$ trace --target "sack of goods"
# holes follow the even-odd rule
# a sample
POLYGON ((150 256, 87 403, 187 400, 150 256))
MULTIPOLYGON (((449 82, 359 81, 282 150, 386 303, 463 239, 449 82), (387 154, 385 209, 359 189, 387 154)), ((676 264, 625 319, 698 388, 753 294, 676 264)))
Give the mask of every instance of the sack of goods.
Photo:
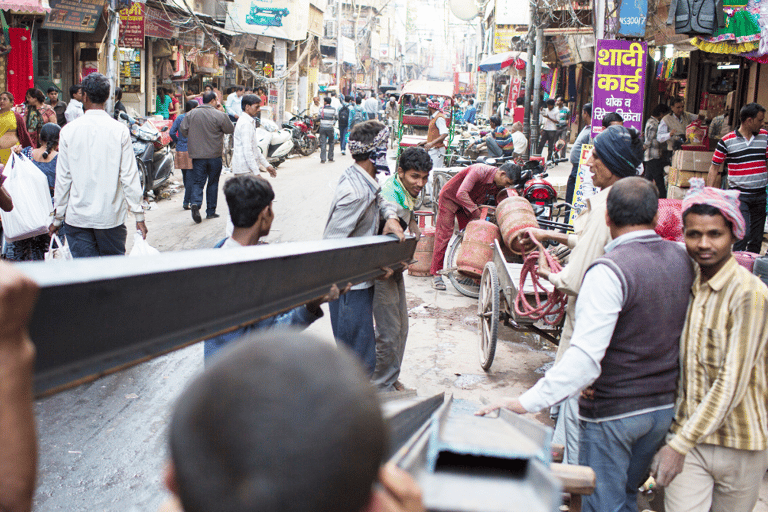
POLYGON ((12 242, 34 237, 48 232, 48 228, 53 219, 52 215, 53 207, 47 178, 34 163, 23 156, 12 153, 10 158, 3 171, 6 179, 3 185, 13 201, 13 208, 10 212, 0 211, 4 235, 7 240, 12 242))

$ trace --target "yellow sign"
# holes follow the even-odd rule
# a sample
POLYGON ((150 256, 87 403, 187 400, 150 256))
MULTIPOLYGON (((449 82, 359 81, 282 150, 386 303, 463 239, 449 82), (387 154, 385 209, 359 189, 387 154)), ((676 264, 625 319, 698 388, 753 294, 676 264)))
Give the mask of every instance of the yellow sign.
POLYGON ((518 32, 514 26, 496 25, 494 33, 494 40, 493 53, 501 53, 510 51, 510 41, 513 36, 519 35, 523 38, 524 34, 518 32))
POLYGON ((573 225, 575 219, 578 215, 586 206, 586 200, 597 193, 597 189, 593 186, 592 181, 591 172, 586 165, 594 145, 584 144, 581 148, 579 164, 574 190, 574 197, 571 203, 573 207, 570 211, 569 224, 573 225))

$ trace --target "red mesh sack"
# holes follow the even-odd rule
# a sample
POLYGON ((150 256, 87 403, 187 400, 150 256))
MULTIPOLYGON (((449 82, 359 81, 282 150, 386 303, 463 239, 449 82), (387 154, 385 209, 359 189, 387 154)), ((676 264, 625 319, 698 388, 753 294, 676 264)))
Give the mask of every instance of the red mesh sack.
POLYGON ((755 259, 760 256, 758 254, 746 251, 734 251, 733 254, 736 260, 739 264, 747 269, 751 274, 753 271, 754 263, 755 259))
POLYGON ((658 203, 658 221, 655 230, 658 235, 667 240, 678 242, 683 242, 682 204, 682 200, 674 199, 660 199, 658 203))

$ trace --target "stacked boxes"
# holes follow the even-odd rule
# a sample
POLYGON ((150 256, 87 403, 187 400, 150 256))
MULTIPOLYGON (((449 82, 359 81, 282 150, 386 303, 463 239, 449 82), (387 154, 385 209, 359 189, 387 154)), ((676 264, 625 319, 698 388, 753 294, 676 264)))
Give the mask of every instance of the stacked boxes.
POLYGON ((690 185, 689 180, 692 178, 699 178, 706 179, 712 160, 713 152, 705 151, 678 150, 674 152, 668 176, 668 190, 667 197, 673 199, 683 199, 690 185))

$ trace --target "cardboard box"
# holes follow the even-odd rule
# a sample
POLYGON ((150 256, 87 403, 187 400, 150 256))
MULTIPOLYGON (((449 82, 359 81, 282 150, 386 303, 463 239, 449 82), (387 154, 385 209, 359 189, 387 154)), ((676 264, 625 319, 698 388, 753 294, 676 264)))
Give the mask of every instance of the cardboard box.
POLYGON ((672 159, 671 167, 681 170, 690 171, 694 171, 702 173, 707 173, 712 162, 714 151, 697 151, 679 150, 674 152, 672 159))
POLYGON ((677 199, 682 200, 685 196, 688 191, 688 188, 684 188, 672 185, 668 186, 667 199, 677 199))
POLYGON ((690 187, 689 179, 693 178, 703 178, 706 182, 706 179, 708 172, 700 172, 684 170, 680 170, 674 167, 670 167, 668 177, 668 183, 670 186, 674 186, 686 188, 690 187))

